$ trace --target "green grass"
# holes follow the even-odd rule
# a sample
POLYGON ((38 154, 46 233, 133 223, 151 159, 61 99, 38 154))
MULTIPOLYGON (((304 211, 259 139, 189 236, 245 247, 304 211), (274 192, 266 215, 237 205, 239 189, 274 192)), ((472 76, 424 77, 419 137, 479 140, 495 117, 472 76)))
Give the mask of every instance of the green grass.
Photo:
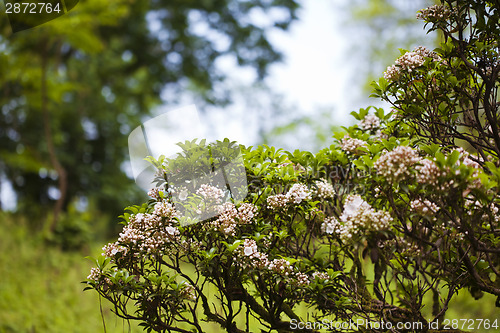
MULTIPOLYGON (((46 245, 39 233, 31 232, 26 221, 0 214, 0 295, 0 332, 66 333, 71 332, 104 332, 99 303, 99 298, 96 292, 89 291, 83 292, 84 284, 79 283, 88 275, 92 262, 83 258, 88 255, 99 256, 101 244, 97 244, 90 249, 83 252, 63 252, 57 248, 46 245)), ((106 324, 107 332, 129 332, 129 326, 109 311, 109 307, 103 299, 103 312, 106 324)), ((142 332, 135 323, 131 323, 130 332, 142 332)))

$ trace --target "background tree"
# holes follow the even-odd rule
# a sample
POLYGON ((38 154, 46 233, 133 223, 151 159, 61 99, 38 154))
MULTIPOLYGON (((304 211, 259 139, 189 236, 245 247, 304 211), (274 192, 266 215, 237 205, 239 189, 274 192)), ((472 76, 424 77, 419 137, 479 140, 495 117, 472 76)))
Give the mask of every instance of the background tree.
POLYGON ((47 24, 11 36, 6 17, 2 16, 1 61, 1 137, 2 172, 13 185, 18 197, 19 209, 38 217, 48 206, 54 206, 54 219, 70 203, 79 199, 93 203, 101 210, 115 213, 124 201, 138 200, 140 194, 123 170, 127 159, 126 138, 130 130, 141 123, 154 106, 162 102, 175 103, 185 90, 192 90, 206 103, 224 104, 229 101, 228 91, 224 86, 224 75, 215 64, 223 57, 235 57, 239 65, 254 68, 259 79, 265 76, 269 64, 279 60, 281 56, 266 39, 266 32, 272 28, 286 29, 294 19, 298 5, 294 0, 278 1, 234 1, 230 0, 201 2, 169 1, 129 1, 115 0, 104 3, 97 1, 82 1, 68 14, 47 24), (252 15, 261 15, 269 18, 269 25, 259 26, 253 22, 252 15))

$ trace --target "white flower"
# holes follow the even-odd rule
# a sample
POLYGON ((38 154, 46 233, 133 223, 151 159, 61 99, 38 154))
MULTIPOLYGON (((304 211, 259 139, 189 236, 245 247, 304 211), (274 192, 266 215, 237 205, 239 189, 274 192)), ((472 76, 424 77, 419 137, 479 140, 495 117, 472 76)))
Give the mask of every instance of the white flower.
POLYGON ((370 208, 370 205, 365 201, 358 195, 351 195, 347 197, 343 213, 340 217, 341 222, 346 222, 346 220, 350 217, 354 216, 360 209, 363 209, 370 208))
POLYGON ((166 232, 170 235, 178 235, 180 233, 178 229, 172 226, 167 226, 165 229, 166 232))
POLYGON ((255 240, 247 239, 245 239, 244 244, 244 253, 246 256, 250 256, 255 253, 257 253, 258 249, 255 240))

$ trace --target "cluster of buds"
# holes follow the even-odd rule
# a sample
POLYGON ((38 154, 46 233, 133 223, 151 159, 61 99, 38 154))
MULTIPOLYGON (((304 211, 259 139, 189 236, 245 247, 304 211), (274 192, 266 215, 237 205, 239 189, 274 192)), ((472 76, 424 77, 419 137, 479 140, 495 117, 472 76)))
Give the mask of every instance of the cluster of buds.
POLYGON ((93 282, 98 283, 100 278, 102 274, 100 270, 98 268, 92 267, 90 273, 87 277, 87 279, 92 281, 93 282))
MULTIPOLYGON (((152 216, 163 218, 170 220, 176 217, 179 217, 179 214, 171 203, 164 201, 160 201, 155 204, 154 209, 152 216)), ((150 226, 153 227, 153 225, 150 226)))
POLYGON ((170 202, 162 201, 156 203, 152 213, 140 213, 130 216, 129 223, 125 225, 116 242, 110 243, 103 247, 103 256, 114 260, 118 254, 123 256, 128 254, 130 247, 137 251, 150 254, 157 253, 163 253, 165 249, 165 244, 177 241, 180 233, 178 228, 172 224, 178 223, 174 219, 178 217, 178 213, 170 202))
POLYGON ((419 199, 417 199, 410 202, 411 209, 421 215, 429 216, 431 217, 432 216, 439 211, 440 208, 434 203, 430 202, 429 200, 425 200, 423 201, 419 199))
POLYGON ((483 205, 480 201, 476 200, 467 199, 465 203, 465 207, 467 208, 467 213, 470 217, 476 212, 482 213, 482 220, 486 222, 491 220, 496 223, 500 223, 500 219, 499 208, 493 202, 489 204, 483 205), (489 218, 492 216, 492 219, 489 218))
POLYGON ((165 185, 160 185, 162 186, 152 188, 149 190, 147 194, 152 198, 156 200, 161 200, 160 192, 166 192, 165 185))
POLYGON ((315 193, 319 198, 324 199, 330 199, 334 197, 335 193, 334 187, 330 183, 325 180, 320 180, 315 182, 316 188, 316 193, 315 193))
POLYGON ((196 296, 195 289, 192 285, 186 282, 183 283, 184 287, 181 289, 180 294, 181 298, 187 299, 193 301, 197 300, 196 299, 196 296))
POLYGON ((229 202, 224 203, 224 204, 217 206, 217 210, 219 214, 218 218, 211 224, 213 228, 218 229, 225 234, 234 236, 236 233, 236 227, 237 223, 236 219, 238 214, 238 212, 234 204, 229 202))
POLYGON ((302 201, 307 200, 311 200, 311 195, 307 186, 303 184, 297 183, 292 186, 285 196, 288 198, 289 202, 296 204, 300 204, 302 201))
POLYGON ((127 251, 127 248, 121 245, 117 242, 113 242, 115 243, 110 243, 106 245, 101 249, 105 252, 103 252, 102 255, 108 258, 114 258, 117 254, 121 253, 122 255, 126 255, 127 251))
POLYGON ((347 152, 351 153, 355 153, 357 152, 359 148, 366 148, 368 144, 364 141, 359 139, 352 138, 348 135, 346 135, 341 141, 340 143, 341 149, 347 152))
POLYGON ((214 186, 213 186, 206 184, 202 184, 198 190, 197 189, 196 194, 201 195, 205 200, 209 202, 213 202, 217 204, 221 203, 224 196, 224 191, 214 186))
POLYGON ((417 182, 421 184, 425 184, 434 186, 438 186, 439 182, 439 178, 445 176, 446 172, 442 171, 434 161, 427 159, 422 159, 419 164, 416 168, 417 172, 417 182))
POLYGON ((314 276, 311 278, 306 274, 299 271, 294 268, 289 261, 283 258, 269 260, 267 254, 258 251, 258 249, 256 241, 252 239, 245 239, 240 253, 242 257, 246 258, 245 262, 252 267, 267 271, 288 278, 291 283, 298 286, 304 286, 309 284, 314 278, 314 276))
POLYGON ((429 50, 423 46, 419 46, 412 51, 404 54, 396 60, 394 65, 389 66, 384 73, 384 78, 389 81, 396 81, 399 77, 402 72, 411 73, 416 69, 424 64, 426 58, 430 58, 434 61, 439 61, 441 58, 434 52, 429 50))
POLYGON ((242 203, 238 209, 233 203, 227 202, 223 204, 216 207, 219 215, 217 219, 211 223, 211 227, 218 229, 222 232, 227 235, 235 236, 238 224, 244 224, 251 223, 257 212, 257 208, 255 205, 248 203, 242 203))
MULTIPOLYGON (((478 189, 482 187, 482 184, 480 179, 479 176, 482 169, 481 165, 477 162, 472 159, 470 154, 462 148, 459 148, 455 150, 458 150, 460 154, 460 160, 462 164, 468 167, 473 169, 473 171, 470 178, 469 179, 470 185, 469 183, 469 188, 473 188, 478 189)), ((458 165, 458 160, 457 163, 458 165)))
POLYGON ((316 279, 317 278, 321 280, 329 280, 330 278, 330 277, 327 273, 323 272, 319 272, 315 271, 317 272, 313 272, 312 277, 312 279, 316 279))
POLYGON ((367 115, 360 121, 359 126, 360 128, 366 131, 368 130, 372 131, 373 130, 377 130, 380 126, 380 120, 377 116, 373 115, 367 115))
POLYGON ((428 7, 419 11, 416 16, 416 18, 422 20, 430 22, 441 20, 445 20, 449 18, 451 13, 450 9, 445 6, 441 5, 435 5, 428 7))
POLYGON ((276 194, 278 195, 273 195, 268 197, 267 200, 267 207, 271 209, 278 209, 283 207, 287 205, 288 203, 288 199, 286 195, 282 194, 276 194))
POLYGON ((321 230, 323 233, 330 234, 335 234, 340 233, 340 224, 336 218, 332 216, 330 217, 326 217, 321 226, 321 230))
POLYGON ((408 177, 411 175, 411 167, 420 161, 420 158, 416 151, 410 147, 406 146, 399 146, 389 152, 385 152, 374 164, 378 174, 383 176, 392 181, 396 182, 408 177))

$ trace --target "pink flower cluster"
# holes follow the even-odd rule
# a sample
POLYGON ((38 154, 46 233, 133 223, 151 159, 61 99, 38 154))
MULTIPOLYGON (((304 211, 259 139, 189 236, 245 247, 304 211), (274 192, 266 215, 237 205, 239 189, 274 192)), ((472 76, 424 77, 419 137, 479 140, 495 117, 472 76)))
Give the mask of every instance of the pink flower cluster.
POLYGON ((274 273, 291 279, 290 282, 300 286, 308 285, 311 280, 308 275, 297 270, 291 265, 289 261, 283 258, 269 260, 267 254, 258 251, 258 248, 255 240, 251 239, 245 239, 244 242, 243 247, 240 251, 241 255, 248 260, 246 265, 274 273))
POLYGON ((159 218, 173 219, 174 217, 178 217, 178 213, 177 212, 172 204, 166 201, 160 201, 155 204, 154 209, 153 215, 159 218))
POLYGON ((304 200, 311 200, 311 195, 307 186, 303 184, 298 183, 293 185, 287 193, 286 195, 288 198, 289 202, 297 204, 299 204, 304 200))
POLYGON ((435 53, 422 46, 420 46, 411 51, 412 52, 407 52, 396 60, 395 64, 388 67, 384 74, 384 78, 389 81, 396 81, 399 77, 402 72, 412 73, 415 69, 423 65, 426 58, 430 58, 435 61, 440 60, 440 57, 435 53))
POLYGON ((389 229, 392 221, 392 219, 388 212, 382 211, 377 211, 372 207, 358 195, 349 195, 346 200, 343 212, 340 218, 341 223, 334 217, 327 218, 323 223, 322 228, 326 233, 334 233, 338 235, 340 239, 346 242, 352 239, 363 235, 369 232, 375 232, 389 229))
POLYGON ((334 187, 328 181, 324 180, 320 180, 315 182, 316 188, 317 186, 316 192, 315 194, 319 197, 323 199, 327 199, 332 198, 334 197, 335 193, 334 187))
POLYGON ((378 174, 381 175, 394 182, 399 181, 410 176, 411 174, 411 167, 420 161, 420 158, 416 151, 410 147, 406 146, 399 146, 389 152, 385 152, 374 164, 378 174))
POLYGON ((460 153, 460 159, 462 162, 462 164, 468 167, 473 169, 473 171, 470 180, 469 188, 473 188, 478 189, 482 187, 483 186, 479 176, 482 169, 481 165, 470 157, 470 154, 462 148, 459 148, 460 153))
POLYGON ((117 243, 109 243, 103 247, 102 250, 105 251, 101 254, 108 258, 113 258, 119 253, 123 253, 121 254, 126 255, 127 251, 127 248, 117 243))
POLYGON ((183 285, 183 287, 180 292, 180 296, 185 299, 192 300, 190 301, 194 301, 196 300, 196 296, 195 289, 192 285, 186 282, 184 282, 183 285))
POLYGON ((255 205, 248 203, 242 203, 238 209, 233 203, 227 202, 223 204, 216 207, 219 215, 217 219, 211 223, 211 227, 219 230, 227 235, 236 236, 236 228, 238 224, 244 224, 251 223, 257 212, 257 208, 255 205))
POLYGON ((323 272, 319 272, 315 271, 317 272, 313 272, 312 277, 314 280, 317 276, 318 279, 323 280, 329 280, 330 278, 330 277, 327 273, 323 272))
POLYGON ((412 209, 413 210, 419 214, 427 216, 432 216, 439 211, 440 208, 434 203, 430 202, 429 200, 425 200, 423 201, 419 199, 418 199, 411 201, 410 205, 412 209))
POLYGON ((179 215, 171 203, 164 201, 155 203, 153 213, 139 213, 130 217, 129 223, 123 229, 118 238, 117 242, 111 243, 104 246, 102 255, 114 259, 117 254, 127 255, 129 247, 135 248, 136 251, 147 253, 163 253, 166 244, 170 242, 177 241, 180 233, 177 227, 172 224, 174 218, 179 215))
MULTIPOLYGON (((500 222, 500 218, 499 209, 493 202, 488 205, 483 205, 480 201, 476 200, 476 201, 469 199, 467 199, 465 205, 468 210, 468 215, 473 215, 473 214, 475 210, 484 211, 486 210, 493 217, 493 221, 497 223, 500 222)), ((482 220, 485 221, 489 221, 489 217, 487 213, 486 213, 482 215, 482 220)))
POLYGON ((160 193, 158 192, 165 192, 165 187, 163 184, 162 186, 151 188, 147 195, 156 200, 161 200, 160 193))
POLYGON ((243 257, 247 257, 250 261, 254 263, 256 268, 262 268, 267 267, 267 266, 269 262, 267 254, 258 251, 258 249, 256 241, 252 239, 246 239, 244 240, 243 249, 241 250, 243 257))
POLYGON ((434 161, 427 159, 422 159, 419 164, 416 168, 417 172, 417 182, 422 184, 426 184, 434 186, 438 186, 439 182, 439 178, 446 175, 446 172, 442 171, 441 170, 434 161))
POLYGON ((299 204, 303 201, 312 199, 311 193, 305 184, 295 183, 289 190, 286 194, 280 194, 269 196, 267 199, 267 207, 271 209, 277 209, 285 206, 292 203, 295 204, 299 204))
POLYGON ((221 203, 224 196, 224 191, 214 186, 213 186, 206 184, 202 184, 198 190, 197 189, 196 194, 201 195, 205 200, 209 202, 213 202, 217 204, 221 203))
POLYGON ((90 273, 87 277, 88 280, 92 280, 94 282, 98 283, 101 276, 101 272, 98 268, 92 267, 90 273))
POLYGON ((255 205, 248 203, 242 203, 238 209, 238 214, 239 222, 242 223, 250 223, 253 219, 255 216, 257 212, 257 208, 255 205))
POLYGON ((323 233, 330 234, 335 234, 340 233, 340 224, 336 218, 332 216, 325 218, 321 226, 321 230, 323 233))
POLYGON ((281 208, 287 205, 288 203, 288 198, 286 195, 282 194, 276 194, 278 195, 273 195, 268 197, 267 200, 267 207, 271 209, 276 209, 281 208))
POLYGON ((361 121, 360 120, 359 127, 364 130, 375 130, 379 128, 380 126, 380 120, 377 116, 373 115, 366 115, 361 121))
POLYGON ((347 135, 340 141, 341 149, 347 152, 353 153, 357 152, 358 149, 363 147, 366 148, 367 146, 366 142, 362 140, 358 139, 352 138, 351 139, 349 135, 347 135))
POLYGON ((442 5, 434 5, 429 7, 428 7, 419 11, 416 16, 417 19, 428 21, 440 20, 444 20, 448 19, 451 13, 451 11, 446 7, 442 5))

